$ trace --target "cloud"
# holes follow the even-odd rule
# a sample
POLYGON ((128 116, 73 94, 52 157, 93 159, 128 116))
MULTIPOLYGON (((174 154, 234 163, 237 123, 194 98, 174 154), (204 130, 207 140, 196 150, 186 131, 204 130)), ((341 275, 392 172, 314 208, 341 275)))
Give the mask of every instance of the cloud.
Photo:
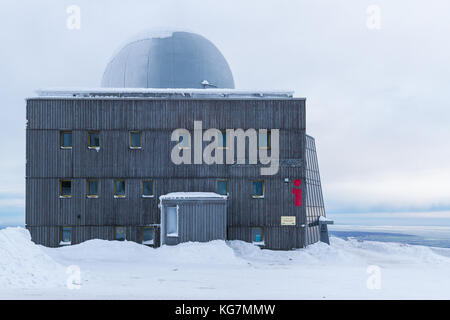
POLYGON ((366 9, 373 1, 352 0, 341 2, 332 0, 318 1, 265 0, 245 1, 164 0, 147 1, 76 1, 81 9, 81 30, 72 32, 66 28, 66 7, 74 3, 63 1, 19 1, 5 0, 0 13, 0 31, 2 35, 0 74, 0 92, 2 115, 0 119, 0 149, 4 151, 0 158, 1 190, 24 194, 25 124, 24 98, 33 95, 33 90, 43 87, 98 86, 106 63, 118 46, 131 36, 146 29, 164 26, 187 28, 201 33, 216 44, 230 63, 238 87, 248 89, 294 89, 298 96, 307 97, 307 131, 316 138, 326 205, 330 212, 392 210, 427 210, 435 208, 449 209, 450 171, 450 149, 449 102, 450 44, 447 40, 450 29, 449 13, 450 3, 445 0, 435 0, 432 4, 418 0, 376 1, 381 9, 381 30, 375 31, 366 28, 366 9))

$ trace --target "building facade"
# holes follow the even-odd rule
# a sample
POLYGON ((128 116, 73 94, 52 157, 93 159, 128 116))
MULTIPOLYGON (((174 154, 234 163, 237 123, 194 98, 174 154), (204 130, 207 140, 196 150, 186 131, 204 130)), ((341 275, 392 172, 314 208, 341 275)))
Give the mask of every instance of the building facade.
MULTIPOLYGON (((100 88, 102 89, 54 90, 40 91, 38 96, 27 99, 26 156, 26 226, 30 231, 34 242, 52 247, 68 244, 76 244, 90 239, 125 240, 156 246, 161 244, 161 218, 160 197, 173 192, 209 192, 226 196, 226 239, 248 241, 269 249, 285 249, 300 248, 321 240, 319 218, 325 214, 314 139, 306 135, 305 98, 295 98, 288 92, 243 91, 231 89, 198 89, 100 88), (228 129, 268 129, 264 146, 270 153, 270 130, 279 129, 279 171, 273 175, 261 175, 262 164, 204 164, 173 164, 171 152, 178 142, 170 139, 174 130, 184 128, 190 131, 194 130, 194 121, 202 121, 203 129, 216 128, 224 132, 228 129), (295 179, 302 181, 302 206, 296 206, 293 192, 295 179)), ((224 152, 233 143, 236 149, 235 140, 227 139, 223 144, 224 152)), ((191 140, 183 148, 196 148, 191 140)), ((202 140, 202 150, 209 144, 202 140)), ((250 147, 246 139, 246 151, 250 147)))

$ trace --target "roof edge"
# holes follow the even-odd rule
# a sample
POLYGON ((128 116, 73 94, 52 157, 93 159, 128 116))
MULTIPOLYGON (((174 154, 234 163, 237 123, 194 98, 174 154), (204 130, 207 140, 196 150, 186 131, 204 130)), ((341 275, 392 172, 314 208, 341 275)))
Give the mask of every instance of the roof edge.
POLYGON ((209 89, 187 88, 98 88, 47 88, 36 90, 37 98, 226 98, 265 99, 275 98, 282 99, 294 99, 294 91, 280 90, 252 90, 207 88, 209 89))

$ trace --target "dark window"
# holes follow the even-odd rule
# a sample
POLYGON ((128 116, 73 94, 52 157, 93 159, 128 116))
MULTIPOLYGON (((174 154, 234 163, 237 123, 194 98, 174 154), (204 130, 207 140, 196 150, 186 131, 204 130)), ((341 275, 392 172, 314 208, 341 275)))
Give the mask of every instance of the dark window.
POLYGON ((72 228, 70 227, 62 227, 61 230, 61 242, 70 244, 72 240, 72 228))
POLYGON ((98 195, 98 180, 87 180, 87 193, 88 197, 97 197, 98 195))
POLYGON ((264 195, 264 182, 261 180, 256 180, 258 181, 253 181, 253 196, 256 197, 263 197, 264 195))
POLYGON ((137 131, 131 131, 130 134, 130 148, 137 149, 142 148, 142 145, 141 132, 137 131))
POLYGON ((259 132, 259 147, 265 149, 270 149, 271 139, 271 134, 270 130, 261 129, 259 132))
POLYGON ((125 197, 126 193, 125 192, 125 180, 114 180, 114 195, 120 197, 125 197))
POLYGON ((264 236, 263 229, 260 227, 255 227, 253 228, 252 229, 252 242, 254 242, 259 243, 264 241, 264 236))
POLYGON ((88 142, 88 146, 91 148, 99 148, 100 146, 100 136, 99 132, 89 132, 88 142))
POLYGON ((71 191, 72 181, 70 180, 61 180, 60 183, 60 196, 65 197, 71 197, 71 191))
POLYGON ((145 244, 149 245, 154 244, 154 228, 152 227, 144 227, 143 230, 143 244, 145 244))
POLYGON ((122 241, 126 240, 126 228, 122 226, 118 226, 116 227, 115 228, 115 240, 122 241))
POLYGON ((70 131, 63 131, 61 132, 60 133, 60 144, 61 148, 72 148, 72 132, 70 131))
POLYGON ((152 196, 154 195, 154 191, 153 180, 145 180, 142 185, 143 189, 143 196, 152 196))
POLYGON ((217 193, 221 195, 228 195, 228 181, 226 180, 217 180, 217 193))

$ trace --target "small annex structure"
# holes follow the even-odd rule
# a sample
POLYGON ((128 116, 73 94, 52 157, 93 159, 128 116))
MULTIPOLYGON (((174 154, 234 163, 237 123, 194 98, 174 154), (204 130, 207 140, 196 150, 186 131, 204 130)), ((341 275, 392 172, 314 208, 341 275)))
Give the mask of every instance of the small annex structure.
POLYGON ((77 244, 90 239, 127 240, 155 247, 189 241, 207 241, 215 239, 243 240, 265 248, 287 250, 304 247, 319 241, 328 242, 327 220, 323 198, 315 140, 306 133, 306 98, 294 97, 293 91, 273 90, 236 90, 231 69, 220 51, 211 41, 195 33, 183 31, 165 31, 143 34, 129 41, 116 52, 106 66, 100 88, 54 88, 38 90, 37 96, 28 98, 26 104, 26 225, 35 243, 53 247, 77 244), (203 128, 213 128, 221 132, 220 149, 227 150, 242 146, 248 151, 248 142, 226 136, 228 129, 258 129, 257 143, 259 161, 262 153, 279 153, 276 173, 267 176, 261 173, 268 163, 233 160, 224 164, 173 163, 171 155, 172 150, 194 151, 199 145, 203 151, 208 144, 200 139, 191 143, 189 136, 173 140, 172 133, 180 128, 192 133, 197 122, 203 122, 203 128), (301 188, 301 205, 296 197, 301 188), (300 179, 301 186, 294 184, 300 179))
POLYGON ((183 242, 193 241, 204 242, 215 240, 226 240, 227 218, 226 219, 227 206, 227 197, 213 192, 176 192, 160 196, 161 225, 160 234, 161 244, 174 245, 183 242))

